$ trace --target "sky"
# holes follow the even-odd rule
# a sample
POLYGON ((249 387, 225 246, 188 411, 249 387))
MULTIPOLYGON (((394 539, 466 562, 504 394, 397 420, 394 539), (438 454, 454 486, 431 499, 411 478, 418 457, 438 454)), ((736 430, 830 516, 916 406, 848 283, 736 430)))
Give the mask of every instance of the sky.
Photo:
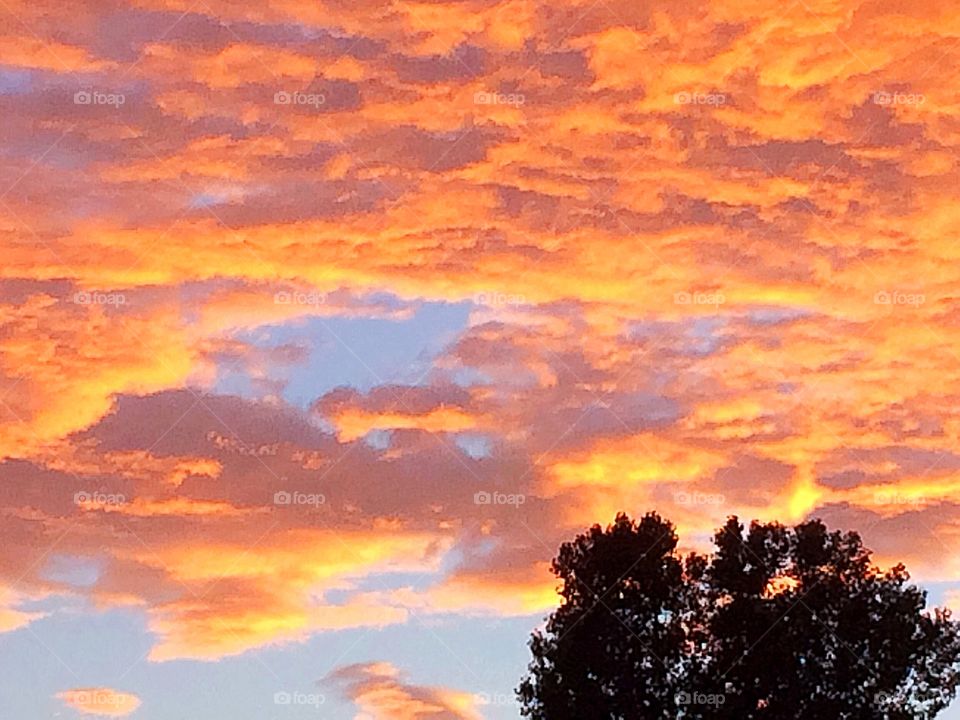
POLYGON ((683 550, 702 549, 727 516, 791 523, 814 517, 861 534, 881 567, 903 561, 934 605, 960 607, 960 261, 960 15, 949 1, 436 0, 432 1, 0 0, 0 668, 0 715, 6 720, 98 718, 241 720, 497 720, 520 715, 512 694, 528 661, 527 638, 558 601, 549 563, 559 545, 590 525, 655 509, 677 525, 683 550))

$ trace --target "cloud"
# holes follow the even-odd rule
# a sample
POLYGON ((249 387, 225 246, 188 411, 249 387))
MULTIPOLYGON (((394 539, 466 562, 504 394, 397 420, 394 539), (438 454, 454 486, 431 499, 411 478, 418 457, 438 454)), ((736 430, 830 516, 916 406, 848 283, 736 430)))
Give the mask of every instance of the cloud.
POLYGON ((476 707, 480 702, 479 696, 460 691, 437 687, 418 686, 405 682, 400 671, 390 663, 367 663, 341 667, 329 675, 323 682, 339 687, 345 695, 356 704, 361 712, 356 716, 378 720, 478 720, 482 717, 476 707))
POLYGON ((424 571, 433 568, 430 555, 438 539, 433 536, 382 532, 352 533, 343 529, 331 532, 313 531, 303 529, 251 544, 234 541, 215 545, 181 544, 156 552, 136 553, 132 560, 165 573, 168 587, 183 589, 178 600, 154 605, 150 611, 150 626, 160 639, 149 656, 156 661, 186 657, 213 660, 263 646, 300 641, 319 631, 361 627, 381 627, 407 620, 405 608, 356 591, 354 580, 379 573, 424 571), (337 591, 347 594, 347 599, 339 602, 328 597, 337 591), (224 566, 223 557, 234 558, 224 566))
POLYGON ((125 717, 133 713, 141 704, 140 699, 134 694, 122 692, 108 688, 91 688, 73 689, 61 692, 56 695, 65 705, 85 715, 91 715, 105 717, 125 717))
MULTIPOLYGON (((224 0, 76 6, 66 24, 47 3, 10 0, 19 23, 1 41, 0 110, 3 114, 0 316, 0 584, 30 598, 61 592, 138 607, 155 633, 154 660, 224 657, 340 629, 406 623, 410 612, 538 614, 555 601, 548 563, 558 544, 589 524, 656 508, 679 524, 685 543, 701 544, 728 514, 793 522, 815 515, 860 531, 885 562, 903 559, 923 580, 955 582, 960 545, 956 448, 960 425, 945 408, 957 407, 958 208, 956 12, 943 0, 902 7, 848 0, 817 11, 764 0, 747 11, 738 3, 538 3, 527 0, 450 3, 269 3, 256 11, 224 0), (431 338, 419 360, 427 371, 414 386, 390 378, 303 398, 306 411, 283 401, 291 367, 305 368, 316 321, 405 320, 426 301, 469 308, 469 325, 456 336, 431 338), (90 587, 67 587, 44 573, 44 552, 59 538, 61 550, 101 569, 90 587), (223 381, 235 370, 251 381, 245 398, 226 396, 223 381), (277 492, 309 501, 276 504, 277 492)), ((0 630, 13 631, 36 618, 18 596, 0 596, 0 630)), ((366 670, 355 678, 387 682, 366 670)))
POLYGON ((46 617, 46 613, 22 611, 16 607, 26 599, 19 593, 0 585, 0 633, 11 632, 27 626, 36 620, 46 617))

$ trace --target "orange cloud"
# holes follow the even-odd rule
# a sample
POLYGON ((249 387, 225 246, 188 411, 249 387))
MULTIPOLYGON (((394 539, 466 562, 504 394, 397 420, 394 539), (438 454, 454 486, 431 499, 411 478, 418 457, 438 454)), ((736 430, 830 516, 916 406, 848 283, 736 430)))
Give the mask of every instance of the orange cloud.
POLYGON ((483 419, 474 417, 460 409, 440 407, 423 414, 401 413, 371 413, 349 409, 335 415, 331 418, 338 428, 339 437, 347 443, 359 438, 376 429, 416 429, 432 432, 456 433, 483 427, 483 419))
POLYGON ((15 608, 24 598, 19 594, 10 589, 0 585, 0 633, 11 632, 27 626, 32 622, 46 616, 46 613, 28 612, 15 608))
POLYGON ((496 569, 455 576, 431 591, 426 607, 436 612, 468 613, 473 612, 507 615, 530 615, 547 612, 558 603, 557 585, 547 562, 539 562, 521 569, 496 569))
MULTIPOLYGON (((3 82, 5 158, 0 225, 0 488, 3 519, 0 587, 25 585, 24 598, 62 590, 141 607, 158 637, 153 659, 221 657, 334 629, 404 623, 410 611, 535 615, 555 600, 546 563, 559 542, 586 525, 658 507, 697 543, 729 514, 793 521, 816 514, 861 531, 886 562, 902 558, 924 579, 954 582, 960 574, 957 510, 958 439, 958 339, 958 60, 951 49, 960 21, 946 0, 909 5, 842 0, 827 7, 717 1, 701 4, 491 2, 484 5, 272 2, 256 9, 226 1, 141 1, 138 31, 99 32, 115 18, 96 3, 77 6, 65 27, 49 4, 10 0, 16 23, 0 41, 0 61, 17 71, 3 82), (266 347, 275 327, 295 336, 329 317, 410 320, 426 302, 470 303, 468 327, 443 341, 420 384, 309 397, 310 415, 284 403, 284 370, 305 356, 266 347), (66 587, 44 575, 42 550, 62 535, 62 549, 104 568, 92 588, 66 587), (212 394, 227 371, 239 369, 258 389, 256 403, 212 394), (400 571, 423 572, 430 587, 371 591, 366 584, 400 571), (486 458, 469 457, 448 436, 474 431, 490 441, 486 458), (277 507, 274 492, 325 495, 323 508, 277 507), (75 100, 80 89, 126 93, 122 107, 75 100), (476 504, 479 491, 525 496, 520 507, 476 504), (380 451, 359 440, 373 429, 390 430, 390 446, 380 451), (309 103, 277 102, 277 91, 323 94, 309 103)), ((0 593, 0 630, 21 628, 36 616, 0 593)), ((388 682, 380 709, 408 701, 451 706, 436 694, 413 700, 388 682)))
POLYGON ((137 553, 136 561, 165 573, 182 598, 150 608, 150 627, 160 637, 150 656, 155 661, 187 657, 210 660, 267 645, 303 640, 319 631, 359 627, 380 627, 405 621, 408 612, 393 599, 354 592, 342 603, 323 599, 331 590, 351 590, 355 579, 378 573, 435 570, 436 536, 411 533, 320 531, 304 529, 263 538, 260 543, 227 545, 183 544, 137 553))
POLYGON ((112 68, 114 63, 98 60, 93 57, 81 47, 41 39, 34 36, 7 34, 0 39, 0 63, 11 66, 49 70, 60 73, 95 72, 112 68))
POLYGON ((125 717, 131 714, 141 705, 141 701, 136 695, 107 688, 79 688, 58 693, 56 697, 62 701, 66 706, 79 712, 84 715, 92 715, 106 717, 125 717))
POLYGON ((399 670, 389 663, 369 663, 347 666, 339 669, 326 678, 325 682, 340 686, 348 697, 358 706, 363 717, 368 717, 372 720, 424 720, 429 717, 438 720, 478 720, 482 717, 477 708, 480 703, 480 696, 451 689, 413 685, 404 682, 399 670))

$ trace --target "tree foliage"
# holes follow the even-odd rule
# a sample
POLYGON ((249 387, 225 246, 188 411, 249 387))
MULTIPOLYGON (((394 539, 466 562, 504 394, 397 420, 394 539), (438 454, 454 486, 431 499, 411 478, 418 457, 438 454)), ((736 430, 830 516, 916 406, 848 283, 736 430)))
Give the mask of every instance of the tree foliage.
POLYGON ((902 564, 884 572, 876 568, 857 533, 830 532, 818 519, 794 526, 753 523, 747 532, 734 516, 715 534, 712 554, 679 556, 675 527, 654 512, 635 522, 622 513, 606 530, 597 525, 561 547, 552 569, 561 582, 562 603, 530 641, 533 659, 518 691, 524 716, 538 720, 628 720, 734 718, 740 720, 835 719, 854 720, 917 720, 933 718, 951 702, 960 679, 960 625, 944 610, 925 611, 926 593, 911 584, 902 564))

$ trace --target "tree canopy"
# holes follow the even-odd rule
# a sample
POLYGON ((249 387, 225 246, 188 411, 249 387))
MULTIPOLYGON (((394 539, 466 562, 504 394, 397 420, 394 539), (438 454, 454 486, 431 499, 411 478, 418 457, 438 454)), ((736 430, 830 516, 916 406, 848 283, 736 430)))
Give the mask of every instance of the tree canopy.
POLYGON ((774 719, 917 720, 933 718, 951 702, 960 679, 960 626, 946 610, 925 611, 926 593, 912 584, 902 564, 881 572, 856 532, 830 531, 817 519, 791 527, 753 522, 747 531, 735 516, 715 533, 713 552, 680 557, 675 526, 653 512, 636 521, 621 513, 606 530, 597 525, 562 546, 551 567, 561 582, 561 605, 531 638, 532 660, 518 690, 523 716, 539 720, 612 720, 700 718, 774 719))

